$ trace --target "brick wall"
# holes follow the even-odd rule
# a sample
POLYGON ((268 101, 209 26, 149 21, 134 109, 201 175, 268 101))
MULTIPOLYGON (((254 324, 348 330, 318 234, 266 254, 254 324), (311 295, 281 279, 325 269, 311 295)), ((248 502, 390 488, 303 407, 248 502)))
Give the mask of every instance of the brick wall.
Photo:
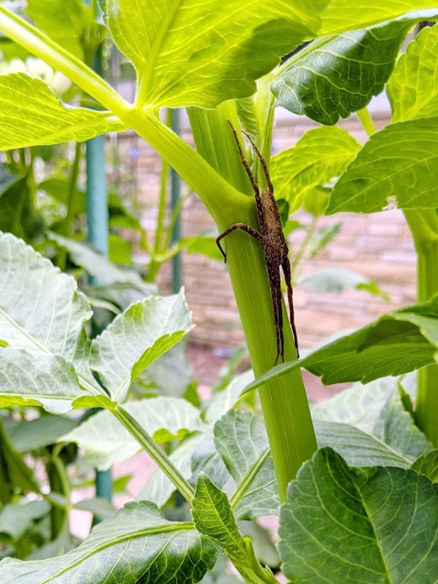
MULTIPOLYGON (((295 306, 297 326, 301 347, 310 346, 325 337, 345 329, 355 328, 367 324, 384 312, 415 301, 415 255, 410 234, 401 212, 394 210, 383 213, 366 215, 344 214, 324 218, 323 223, 332 224, 341 220, 343 224, 340 235, 324 251, 307 265, 303 273, 326 267, 339 267, 357 271, 373 280, 391 296, 391 302, 386 302, 363 291, 349 290, 339 294, 318 292, 302 284, 295 287, 295 306)), ((244 342, 238 315, 225 265, 198 255, 183 254, 183 278, 188 302, 197 326, 191 334, 191 341, 227 348, 238 346, 244 342)), ((160 160, 148 145, 138 141, 135 164, 137 168, 138 198, 141 208, 141 220, 146 229, 153 229, 156 216, 156 204, 159 186, 160 160)), ((297 117, 283 114, 278 116, 274 135, 273 150, 278 152, 294 144, 313 124, 297 117)), ((201 201, 194 193, 188 200, 183 212, 183 236, 189 236, 214 226, 201 201)), ((362 144, 366 138, 358 120, 353 117, 341 124, 362 144)), ((384 105, 373 112, 378 128, 387 123, 387 107, 384 105)), ((163 293, 169 290, 170 273, 168 267, 160 274, 159 283, 163 293)), ((187 124, 183 124, 183 137, 190 141, 187 124)), ((292 249, 296 240, 292 237, 292 249)))

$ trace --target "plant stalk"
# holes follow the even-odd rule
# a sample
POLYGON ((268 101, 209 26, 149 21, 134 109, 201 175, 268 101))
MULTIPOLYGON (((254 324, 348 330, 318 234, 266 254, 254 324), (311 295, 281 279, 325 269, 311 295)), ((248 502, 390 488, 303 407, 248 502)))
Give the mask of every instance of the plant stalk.
MULTIPOLYGON (((438 210, 405 210, 405 216, 413 236, 417 254, 417 296, 419 302, 425 302, 438 293, 438 210)), ((438 365, 433 364, 418 370, 416 417, 419 426, 433 445, 438 449, 438 365)))

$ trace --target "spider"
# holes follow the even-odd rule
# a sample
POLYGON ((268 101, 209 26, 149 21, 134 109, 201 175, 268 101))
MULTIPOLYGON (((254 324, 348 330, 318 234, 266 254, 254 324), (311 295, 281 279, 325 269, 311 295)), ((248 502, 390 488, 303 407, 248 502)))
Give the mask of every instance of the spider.
POLYGON ((284 363, 284 344, 282 298, 280 272, 281 265, 286 283, 289 308, 289 317, 296 350, 299 358, 297 333, 294 319, 293 290, 291 283, 291 270, 288 255, 288 246, 283 232, 281 220, 277 204, 273 194, 274 190, 265 160, 248 132, 241 131, 246 135, 259 159, 266 179, 267 189, 260 189, 256 181, 244 154, 235 129, 228 119, 240 154, 241 159, 254 191, 259 225, 259 231, 243 223, 233 224, 215 239, 226 263, 227 257, 220 243, 225 236, 238 229, 242 230, 258 241, 263 244, 265 262, 269 280, 274 316, 277 352, 275 362, 275 366, 280 357, 284 363))

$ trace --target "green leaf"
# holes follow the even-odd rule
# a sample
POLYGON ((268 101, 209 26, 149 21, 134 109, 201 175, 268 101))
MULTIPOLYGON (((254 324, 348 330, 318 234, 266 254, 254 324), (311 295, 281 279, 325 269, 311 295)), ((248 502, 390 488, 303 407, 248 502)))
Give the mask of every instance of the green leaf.
POLYGON ((114 506, 106 499, 102 497, 96 497, 88 499, 84 499, 73 505, 73 508, 78 510, 87 511, 91 513, 100 520, 107 519, 112 516, 115 510, 114 506))
POLYGON ((32 472, 24 460, 22 455, 15 449, 1 421, 0 422, 0 441, 1 445, 0 454, 0 501, 1 505, 8 503, 13 498, 17 496, 17 492, 24 492, 29 491, 39 493, 40 489, 38 484, 32 472))
POLYGON ((193 327, 191 320, 191 314, 188 310, 183 293, 167 297, 150 297, 133 305, 115 319, 102 334, 92 342, 90 366, 99 376, 114 401, 121 403, 125 398, 130 386, 135 380, 150 364, 180 341, 193 327))
POLYGON ((95 42, 101 40, 94 29, 94 35, 90 34, 90 30, 86 35, 86 27, 92 25, 92 19, 91 10, 80 0, 52 0, 48 3, 44 0, 27 0, 26 12, 35 23, 42 30, 65 49, 83 61, 84 54, 82 43, 86 39, 90 42, 91 38, 95 42))
POLYGON ((430 481, 434 483, 438 483, 438 450, 434 450, 424 455, 420 456, 413 464, 410 468, 419 474, 426 476, 430 481))
POLYGON ((416 38, 408 47, 406 52, 400 57, 395 70, 389 81, 387 89, 393 112, 392 121, 396 122, 411 119, 438 115, 438 83, 436 71, 436 62, 438 58, 438 28, 434 27, 425 27, 416 38))
POLYGON ((165 520, 153 504, 145 502, 128 504, 110 519, 101 523, 94 528, 89 538, 76 549, 62 556, 39 561, 22 561, 9 558, 0 562, 0 581, 21 584, 70 584, 74 582, 101 584, 118 584, 122 582, 133 584, 140 581, 158 584, 189 584, 200 581, 203 576, 213 565, 217 556, 215 546, 205 537, 196 532, 191 523, 178 523, 165 520))
POLYGON ((412 461, 407 457, 401 453, 397 452, 376 438, 353 426, 343 423, 322 421, 316 420, 314 425, 319 448, 328 447, 333 448, 337 453, 343 457, 349 466, 373 467, 374 466, 385 466, 405 468, 409 468, 412 461))
POLYGON ((206 422, 212 423, 217 421, 229 411, 238 401, 241 394, 247 385, 254 380, 254 375, 252 370, 247 371, 234 377, 226 387, 226 388, 213 394, 208 404, 205 414, 205 418, 206 422))
POLYGON ((312 5, 302 0, 287 2, 275 0, 268 4, 261 0, 230 0, 226 3, 216 0, 206 0, 201 5, 195 0, 174 3, 170 0, 164 0, 158 4, 152 0, 106 0, 105 7, 108 24, 115 42, 119 48, 132 62, 138 73, 137 101, 141 105, 148 104, 155 108, 166 106, 174 107, 194 105, 205 107, 214 107, 225 100, 248 96, 256 91, 255 80, 273 69, 279 62, 280 58, 301 43, 307 35, 314 36, 320 24, 317 12, 328 4, 327 0, 320 0, 312 5))
POLYGON ((298 115, 305 115, 321 124, 330 125, 336 124, 340 117, 348 118, 350 114, 363 108, 369 103, 372 97, 380 93, 391 74, 403 40, 411 24, 404 22, 392 22, 373 28, 346 32, 334 38, 319 39, 305 49, 302 56, 297 55, 272 84, 271 89, 277 99, 277 104, 298 115))
POLYGON ((321 292, 339 293, 346 289, 350 289, 363 290, 387 300, 389 299, 388 295, 381 290, 374 281, 370 280, 360 273, 350 270, 342 268, 325 268, 310 273, 300 279, 299 283, 310 286, 321 292))
POLYGON ((72 107, 62 103, 45 82, 37 78, 33 78, 25 74, 20 73, 0 76, 0 122, 2 129, 0 140, 0 150, 4 150, 41 145, 57 144, 69 141, 84 141, 101 134, 111 131, 121 131, 127 128, 119 120, 107 112, 100 112, 89 109, 72 107))
POLYGON ((33 526, 35 521, 47 514, 50 510, 50 505, 45 501, 38 501, 34 500, 27 503, 10 505, 6 505, 2 510, 0 514, 0 536, 6 536, 14 541, 21 539, 33 526))
POLYGON ((336 127, 330 128, 320 127, 307 131, 295 146, 280 153, 273 157, 271 163, 271 175, 275 189, 276 198, 288 200, 290 206, 289 211, 291 213, 302 207, 307 196, 312 192, 314 188, 328 182, 335 177, 341 175, 360 149, 360 145, 344 130, 336 127))
POLYGON ((228 499, 225 493, 216 487, 206 475, 200 474, 197 481, 195 495, 193 501, 192 514, 195 525, 198 531, 212 538, 214 542, 223 547, 230 560, 247 582, 257 584, 277 582, 268 568, 264 568, 257 562, 250 538, 244 538, 240 533, 228 499))
POLYGON ((95 277, 103 284, 109 285, 119 283, 130 284, 132 288, 136 289, 146 295, 151 293, 151 286, 146 283, 137 272, 131 269, 124 269, 109 261, 100 253, 92 248, 89 244, 69 239, 49 231, 48 239, 54 241, 61 247, 68 251, 74 263, 84 268, 90 275, 95 277))
POLYGON ((32 353, 7 347, 0 350, 0 407, 10 407, 14 405, 41 405, 49 412, 55 414, 64 414, 72 409, 72 401, 85 393, 81 389, 73 366, 60 356, 43 354, 36 356, 32 353))
MULTIPOLYGON (((115 462, 126 460, 140 451, 140 445, 132 436, 115 418, 109 411, 104 411, 97 414, 60 439, 64 441, 76 442, 83 450, 90 462, 100 470, 106 470, 115 462)), ((197 431, 203 431, 205 427, 200 419, 200 412, 188 402, 182 399, 174 398, 160 397, 134 402, 128 402, 124 407, 156 442, 162 443, 182 439, 189 433, 197 431)))
POLYGON ((41 416, 32 420, 26 420, 16 423, 8 432, 10 440, 17 451, 23 453, 53 444, 57 441, 57 439, 73 429, 78 423, 74 420, 66 417, 46 415, 48 416, 41 416))
POLYGON ((275 379, 294 369, 302 367, 316 375, 321 376, 323 383, 328 384, 359 380, 366 383, 380 377, 400 375, 436 362, 438 341, 437 336, 438 296, 426 303, 411 306, 385 314, 375 322, 355 332, 318 349, 303 359, 279 365, 266 374, 258 378, 246 388, 245 393, 259 387, 268 380, 275 379))
POLYGON ((261 516, 278 514, 279 500, 272 459, 263 419, 248 412, 242 412, 231 410, 215 424, 214 430, 216 447, 232 477, 236 481, 237 487, 231 498, 231 503, 237 519, 250 519, 261 516))
POLYGON ((353 425, 368 433, 372 433, 376 420, 385 404, 397 387, 398 379, 391 377, 385 377, 366 384, 356 383, 350 388, 341 391, 330 398, 314 405, 312 409, 312 417, 317 420, 335 421, 353 425))
POLYGON ((436 208, 438 197, 438 117, 435 117, 391 124, 382 130, 373 134, 335 186, 332 192, 326 213, 331 214, 343 211, 370 213, 393 208, 409 209, 436 208))
POLYGON ((411 471, 397 468, 375 467, 364 469, 349 469, 341 457, 330 449, 324 449, 317 452, 311 461, 304 465, 288 488, 288 501, 280 510, 280 555, 284 563, 284 573, 292 582, 333 583, 355 584, 362 582, 369 584, 388 582, 395 584, 434 583, 438 572, 438 546, 436 512, 438 501, 438 486, 411 471))
POLYGON ((423 20, 433 19, 437 13, 435 0, 387 0, 383 3, 378 0, 333 0, 322 15, 322 28, 319 32, 320 36, 324 35, 341 33, 347 30, 353 30, 368 27, 378 23, 397 18, 402 21, 405 17, 408 21, 411 17, 408 11, 415 11, 414 13, 423 20), (418 14, 421 9, 422 13, 418 14))
POLYGON ((423 454, 427 453, 433 449, 432 445, 416 425, 414 419, 414 415, 410 399, 400 387, 390 395, 381 412, 372 430, 372 434, 398 452, 413 460, 423 454))
POLYGON ((47 259, 43 257, 22 241, 9 234, 0 234, 0 336, 13 348, 26 350, 36 354, 54 354, 61 355, 68 360, 72 360, 77 350, 77 345, 84 323, 91 315, 88 304, 82 294, 77 291, 77 285, 74 279, 61 272, 47 259))

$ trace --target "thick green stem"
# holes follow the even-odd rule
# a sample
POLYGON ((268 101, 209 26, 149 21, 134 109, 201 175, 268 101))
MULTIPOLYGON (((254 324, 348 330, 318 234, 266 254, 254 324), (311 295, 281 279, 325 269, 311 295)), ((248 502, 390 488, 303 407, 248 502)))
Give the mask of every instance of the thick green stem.
MULTIPOLYGON (((257 377, 269 371, 274 365, 276 357, 276 343, 271 294, 262 246, 247 234, 239 230, 226 237, 224 243, 227 255, 227 264, 255 376, 257 377)), ((316 449, 317 445, 304 386, 300 372, 296 371, 263 386, 259 393, 276 474, 280 499, 285 500, 287 486, 303 463, 310 458, 316 449)), ((204 133, 224 137, 228 142, 228 148, 216 143, 211 153, 209 143, 202 142, 203 135, 198 142, 197 126, 193 123, 194 135, 198 148, 207 159, 220 149, 226 155, 234 157, 239 160, 231 130, 223 131, 228 125, 225 119, 214 112, 210 118, 205 112, 201 112, 204 126, 198 128, 204 133)), ((253 196, 247 196, 246 205, 235 206, 233 216, 218 216, 216 220, 219 230, 223 231, 233 223, 241 222, 258 229, 258 220, 253 196)), ((283 307, 285 350, 285 361, 297 359, 287 314, 283 307)), ((191 112, 191 122, 196 115, 195 111, 191 112)), ((246 187, 250 192, 251 188, 246 178, 246 187)), ((219 161, 223 166, 228 164, 224 161, 219 161)), ((230 117, 230 112, 226 111, 226 116, 230 117)))
MULTIPOLYGON (((405 216, 413 235, 417 253, 417 286, 418 302, 425 302, 438 292, 438 211, 433 210, 413 210, 405 211, 405 216)), ((416 414, 418 425, 423 430, 430 441, 438 448, 438 365, 431 365, 418 370, 418 388, 416 414)))

